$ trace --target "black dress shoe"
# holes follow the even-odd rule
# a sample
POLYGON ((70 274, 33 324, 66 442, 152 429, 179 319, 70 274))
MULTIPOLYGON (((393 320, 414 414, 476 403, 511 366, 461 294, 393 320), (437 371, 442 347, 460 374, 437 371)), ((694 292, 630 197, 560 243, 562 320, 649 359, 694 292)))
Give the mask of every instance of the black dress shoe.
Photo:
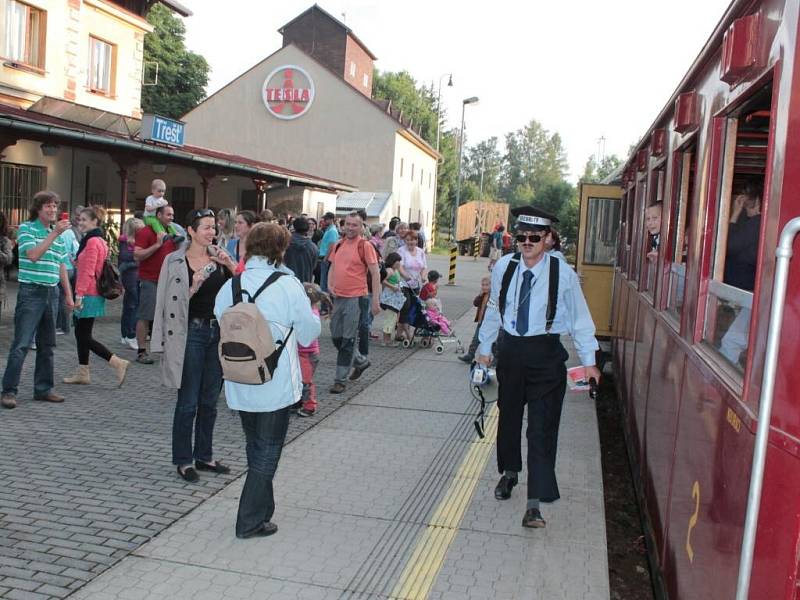
POLYGON ((277 525, 271 522, 265 522, 255 529, 241 534, 237 533, 236 537, 240 539, 246 539, 256 537, 266 537, 272 535, 277 532, 278 528, 277 525))
POLYGON ((200 479, 196 471, 193 467, 189 466, 182 470, 180 466, 178 466, 177 469, 178 474, 186 481, 192 483, 196 482, 200 479))
POLYGON ((522 526, 528 528, 546 528, 546 523, 538 509, 534 508, 526 509, 522 522, 522 526))
POLYGON ((494 491, 495 498, 498 500, 506 500, 510 498, 513 487, 517 485, 519 479, 503 475, 500 479, 494 491))
POLYGON ((214 472, 220 474, 226 474, 230 473, 230 468, 217 460, 213 465, 200 461, 195 461, 195 469, 202 471, 209 471, 214 472))
POLYGON ((362 374, 365 370, 371 366, 371 363, 368 361, 366 361, 360 365, 354 367, 350 375, 349 379, 353 381, 357 380, 362 374))

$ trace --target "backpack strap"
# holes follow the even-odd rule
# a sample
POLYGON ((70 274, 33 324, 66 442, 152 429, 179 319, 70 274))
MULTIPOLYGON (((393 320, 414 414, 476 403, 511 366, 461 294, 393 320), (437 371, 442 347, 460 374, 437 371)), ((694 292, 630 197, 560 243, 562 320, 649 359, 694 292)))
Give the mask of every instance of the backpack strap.
POLYGON ((548 301, 546 312, 546 326, 545 330, 548 334, 552 327, 556 315, 559 285, 559 264, 560 260, 552 256, 548 256, 550 263, 549 274, 548 301))
POLYGON ((263 360, 266 366, 271 376, 277 367, 280 358, 284 350, 293 331, 293 326, 291 326, 289 331, 283 340, 275 342, 276 349, 267 357, 263 360))
POLYGON ((514 274, 518 267, 521 255, 522 254, 518 252, 514 254, 509 262, 503 275, 500 293, 499 296, 499 310, 501 321, 502 322, 506 304, 507 295, 511 280, 513 278, 514 274))
POLYGON ((252 296, 249 292, 245 292, 248 294, 250 304, 251 303, 255 303, 256 299, 262 292, 276 281, 282 276, 287 274, 279 271, 274 271, 267 279, 258 289, 252 296))
POLYGON ((235 275, 232 279, 232 295, 233 305, 243 302, 241 283, 241 274, 235 275))

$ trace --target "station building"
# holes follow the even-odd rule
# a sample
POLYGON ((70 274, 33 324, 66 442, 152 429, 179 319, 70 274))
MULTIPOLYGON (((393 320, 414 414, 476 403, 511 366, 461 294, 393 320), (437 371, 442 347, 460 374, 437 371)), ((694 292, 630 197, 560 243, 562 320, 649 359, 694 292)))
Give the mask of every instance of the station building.
MULTIPOLYGON (((371 98, 375 56, 349 27, 315 4, 278 30, 283 36, 282 47, 236 78, 185 115, 187 143, 246 155, 267 163, 283 165, 301 172, 312 173, 331 181, 346 182, 359 189, 357 195, 341 190, 337 213, 343 214, 355 208, 366 209, 369 221, 386 223, 393 216, 422 223, 426 231, 430 231, 434 212, 438 154, 419 134, 408 120, 388 102, 371 98)), ((285 188, 268 193, 269 205, 280 212, 297 212, 299 189, 285 188)))
MULTIPOLYGON (((299 210, 313 214, 335 209, 337 193, 355 191, 354 185, 289 168, 279 155, 275 164, 245 152, 239 144, 222 149, 212 140, 194 145, 185 141, 191 126, 142 114, 141 101, 144 66, 144 36, 153 29, 144 17, 156 0, 0 0, 0 133, 0 208, 14 225, 25 219, 31 196, 40 189, 53 189, 70 205, 100 204, 120 221, 133 210, 142 207, 153 177, 167 181, 167 195, 179 218, 194 207, 206 206, 260 209, 269 203, 268 196, 286 194, 300 200, 299 210)), ((159 0, 164 5, 184 17, 192 14, 177 1, 159 0)), ((234 106, 233 115, 242 111, 234 106)))

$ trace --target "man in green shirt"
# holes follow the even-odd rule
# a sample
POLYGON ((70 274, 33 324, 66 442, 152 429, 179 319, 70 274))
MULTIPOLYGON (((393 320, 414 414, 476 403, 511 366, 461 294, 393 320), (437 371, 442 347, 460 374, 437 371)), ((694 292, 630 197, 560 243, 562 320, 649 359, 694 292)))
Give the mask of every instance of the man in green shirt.
POLYGON ((70 221, 66 219, 56 222, 60 198, 55 192, 41 191, 34 196, 30 211, 29 220, 20 225, 17 238, 19 254, 18 291, 14 322, 14 338, 10 348, 0 396, 0 404, 5 408, 15 408, 17 403, 16 397, 23 364, 35 334, 37 347, 34 380, 34 400, 53 402, 63 402, 64 398, 53 391, 54 379, 53 349, 55 345, 55 324, 59 298, 59 282, 63 287, 68 308, 72 308, 74 304, 66 267, 69 258, 60 234, 70 227, 70 221))

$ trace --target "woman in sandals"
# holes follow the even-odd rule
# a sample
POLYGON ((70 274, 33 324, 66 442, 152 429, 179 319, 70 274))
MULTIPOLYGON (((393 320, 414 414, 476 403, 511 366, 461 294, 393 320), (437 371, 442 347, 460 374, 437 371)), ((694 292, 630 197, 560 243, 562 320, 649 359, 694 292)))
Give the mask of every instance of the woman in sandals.
POLYGON ((99 294, 98 281, 108 254, 108 246, 103 236, 102 225, 105 219, 105 210, 99 207, 87 207, 80 211, 78 219, 78 228, 83 235, 76 256, 76 281, 74 293, 74 332, 76 340, 79 364, 77 370, 74 374, 63 379, 66 384, 90 384, 89 356, 91 352, 108 362, 115 373, 117 385, 122 386, 130 362, 120 358, 110 352, 106 346, 92 337, 93 326, 96 318, 105 316, 105 298, 99 294))
POLYGON ((217 414, 217 403, 222 386, 222 369, 218 357, 219 328, 213 313, 214 301, 219 290, 237 268, 228 253, 213 244, 216 233, 215 213, 209 209, 198 209, 190 212, 185 222, 190 243, 165 257, 158 281, 151 347, 153 352, 163 352, 161 367, 163 385, 177 390, 177 401, 173 418, 172 460, 180 477, 189 482, 199 481, 198 470, 226 474, 231 470, 213 457, 213 432, 217 414))

